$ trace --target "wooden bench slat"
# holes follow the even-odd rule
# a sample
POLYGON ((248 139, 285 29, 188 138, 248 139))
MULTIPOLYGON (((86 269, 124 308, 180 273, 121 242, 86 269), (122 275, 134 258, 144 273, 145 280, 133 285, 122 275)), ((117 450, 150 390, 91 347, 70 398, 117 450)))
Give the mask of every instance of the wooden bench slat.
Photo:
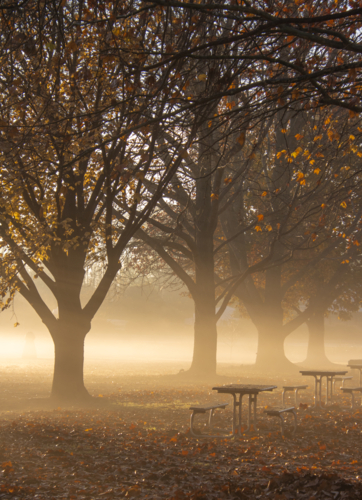
POLYGON ((264 413, 270 414, 272 415, 273 414, 277 415, 281 413, 288 412, 293 412, 295 411, 295 407, 285 407, 287 408, 282 407, 280 408, 274 408, 266 409, 265 408, 264 413))
POLYGON ((283 386, 283 389, 290 390, 300 389, 304 389, 308 388, 308 385, 294 385, 290 386, 283 386))
POLYGON ((228 406, 228 403, 226 403, 218 404, 220 403, 212 405, 213 404, 207 405, 199 405, 191 406, 189 409, 195 412, 204 413, 211 410, 220 408, 223 409, 227 406, 228 406))
POLYGON ((293 416, 294 427, 292 432, 295 432, 297 428, 297 415, 295 407, 278 407, 280 408, 275 408, 265 409, 264 412, 265 413, 269 416, 274 416, 279 417, 281 425, 281 431, 283 437, 284 435, 284 423, 285 423, 283 414, 288 413, 292 414, 293 416))

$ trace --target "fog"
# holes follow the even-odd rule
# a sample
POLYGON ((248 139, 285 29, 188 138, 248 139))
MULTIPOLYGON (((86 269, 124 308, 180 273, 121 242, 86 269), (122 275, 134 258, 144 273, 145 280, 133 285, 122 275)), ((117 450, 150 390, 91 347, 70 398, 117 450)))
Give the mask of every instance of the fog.
MULTIPOLYGON (((85 341, 85 361, 115 360, 134 364, 149 362, 170 364, 175 363, 175 369, 181 367, 187 370, 191 363, 193 350, 193 303, 191 299, 177 292, 168 292, 153 294, 146 294, 136 288, 113 301, 107 300, 92 323, 92 328, 85 341)), ((35 335, 34 344, 37 359, 51 360, 54 356, 52 340, 46 328, 25 300, 17 296, 12 308, 1 313, 0 318, 0 357, 1 361, 23 359, 27 333, 31 332, 35 335), (20 324, 15 328, 14 323, 20 324)), ((237 311, 229 306, 218 325, 218 362, 234 365, 249 365, 254 363, 257 349, 257 332, 251 321, 240 317, 237 311)), ((361 321, 360 314, 356 314, 353 321, 345 322, 338 321, 333 315, 326 319, 326 353, 330 361, 343 364, 352 358, 362 358, 362 340, 359 333, 361 321)), ((308 337, 307 327, 304 325, 290 335, 285 341, 285 353, 292 362, 302 363, 306 356, 308 337)))

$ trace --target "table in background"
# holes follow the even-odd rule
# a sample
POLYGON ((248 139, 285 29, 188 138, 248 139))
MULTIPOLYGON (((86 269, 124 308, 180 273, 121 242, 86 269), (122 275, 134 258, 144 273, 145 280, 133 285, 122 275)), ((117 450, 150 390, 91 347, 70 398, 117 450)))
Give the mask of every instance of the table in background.
POLYGON ((332 385, 333 377, 339 375, 344 375, 349 371, 345 370, 342 371, 338 370, 301 370, 300 373, 304 376, 313 376, 315 379, 315 406, 321 406, 322 392, 322 381, 323 377, 326 377, 326 404, 328 404, 329 396, 329 392, 332 396, 332 385), (330 391, 328 390, 330 386, 330 391))
POLYGON ((230 394, 233 398, 233 425, 232 434, 235 435, 235 432, 241 434, 250 430, 252 423, 255 430, 257 429, 256 410, 257 396, 260 392, 271 391, 278 387, 273 385, 257 385, 235 384, 230 384, 221 386, 213 387, 213 389, 222 394, 230 394), (248 403, 248 425, 245 431, 241 431, 242 407, 242 398, 245 394, 249 396, 248 403), (236 408, 239 407, 238 417, 237 421, 236 408), (253 419, 251 418, 253 413, 253 419))
POLYGON ((352 369, 356 369, 359 370, 360 377, 359 380, 359 385, 362 386, 362 360, 360 359, 358 360, 350 360, 347 365, 349 367, 352 369))

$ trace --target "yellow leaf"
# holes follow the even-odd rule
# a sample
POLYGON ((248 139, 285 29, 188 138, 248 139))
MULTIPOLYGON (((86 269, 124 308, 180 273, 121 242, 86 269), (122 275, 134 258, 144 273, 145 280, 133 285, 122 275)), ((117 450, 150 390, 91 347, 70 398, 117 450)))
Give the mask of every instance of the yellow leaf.
POLYGON ((345 201, 344 201, 339 205, 343 208, 347 208, 347 205, 345 201))
POLYGON ((267 196, 268 192, 267 194, 267 191, 265 191, 260 195, 263 197, 267 196))
POLYGON ((226 184, 228 184, 232 182, 232 178, 230 177, 226 178, 224 180, 225 185, 226 184))
POLYGON ((326 205, 323 203, 322 205, 321 203, 321 208, 324 209, 326 205))
POLYGON ((312 161, 311 159, 309 163, 312 165, 315 163, 315 160, 312 159, 312 161))
POLYGON ((302 139, 304 136, 298 133, 298 134, 295 135, 295 138, 298 140, 302 139))
POLYGON ((304 178, 304 174, 302 172, 298 172, 297 174, 297 178, 296 179, 298 182, 302 180, 304 178))
POLYGON ((302 152, 302 148, 300 147, 299 147, 290 155, 294 158, 295 158, 302 152))
POLYGON ((356 137, 351 134, 349 137, 350 140, 354 140, 355 138, 356 137))
POLYGON ((320 172, 322 170, 320 168, 316 168, 315 170, 314 168, 314 172, 317 176, 320 172))
POLYGON ((257 217, 259 222, 263 220, 264 218, 265 217, 261 214, 260 213, 257 217))
POLYGON ((237 139, 237 142, 242 146, 244 145, 245 139, 245 132, 242 132, 237 139))
POLYGON ((212 193, 211 195, 211 199, 214 200, 218 200, 219 197, 218 194, 212 193))
POLYGON ((304 179, 300 181, 300 185, 305 185, 306 183, 305 179, 304 179))
POLYGON ((258 232, 262 231, 262 228, 258 225, 256 225, 255 228, 256 231, 258 232))
POLYGON ((20 325, 19 321, 18 323, 17 321, 15 324, 14 322, 14 327, 16 327, 20 325))
POLYGON ((201 81, 205 81, 207 79, 207 75, 205 74, 201 74, 198 76, 198 80, 201 81))
POLYGON ((272 231, 272 226, 271 225, 267 225, 266 228, 269 232, 272 231))
POLYGON ((288 131, 284 128, 280 130, 282 131, 281 132, 284 134, 288 131))

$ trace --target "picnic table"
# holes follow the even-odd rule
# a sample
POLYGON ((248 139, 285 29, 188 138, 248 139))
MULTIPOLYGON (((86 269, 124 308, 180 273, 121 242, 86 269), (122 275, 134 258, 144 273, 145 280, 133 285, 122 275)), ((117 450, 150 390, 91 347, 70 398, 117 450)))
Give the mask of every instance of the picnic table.
POLYGON ((344 375, 349 371, 345 370, 301 370, 300 373, 304 376, 313 376, 315 379, 315 402, 314 407, 321 406, 322 394, 322 381, 323 377, 326 377, 326 403, 327 405, 330 398, 329 395, 332 395, 332 388, 333 378, 338 375, 344 375))
POLYGON ((360 359, 358 360, 352 360, 348 361, 348 364, 346 365, 352 369, 356 369, 359 370, 360 377, 359 380, 359 385, 362 386, 362 360, 360 359))
POLYGON ((236 384, 230 384, 228 385, 218 386, 211 388, 221 394, 230 394, 233 398, 233 412, 232 431, 232 435, 239 434, 249 431, 252 424, 255 430, 257 430, 256 408, 257 402, 257 397, 260 392, 272 391, 278 386, 270 385, 258 385, 236 384), (242 399, 244 395, 249 395, 248 402, 248 424, 246 429, 242 431, 242 399), (236 410, 238 407, 238 413, 236 410))

